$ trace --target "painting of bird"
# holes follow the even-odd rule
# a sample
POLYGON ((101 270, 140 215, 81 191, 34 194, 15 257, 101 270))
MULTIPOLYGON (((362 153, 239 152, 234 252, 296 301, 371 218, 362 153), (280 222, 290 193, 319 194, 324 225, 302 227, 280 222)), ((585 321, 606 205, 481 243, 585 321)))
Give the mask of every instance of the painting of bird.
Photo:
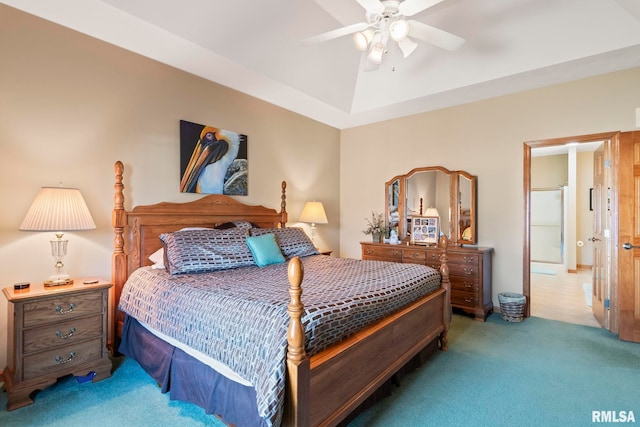
POLYGON ((180 190, 186 192, 214 194, 224 194, 247 195, 247 162, 246 158, 238 158, 242 142, 245 144, 244 151, 246 157, 246 136, 233 132, 210 126, 199 125, 181 120, 181 147, 182 157, 185 153, 185 144, 193 146, 193 139, 185 141, 185 139, 192 138, 194 125, 201 130, 191 153, 188 163, 183 168, 180 190))

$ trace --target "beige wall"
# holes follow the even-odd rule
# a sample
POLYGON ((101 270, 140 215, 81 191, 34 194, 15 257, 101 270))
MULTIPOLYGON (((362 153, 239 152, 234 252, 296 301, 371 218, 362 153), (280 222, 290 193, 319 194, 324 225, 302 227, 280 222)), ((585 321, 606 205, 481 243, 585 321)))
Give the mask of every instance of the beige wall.
MULTIPOLYGON (((18 227, 40 187, 62 184, 81 189, 97 225, 97 230, 64 234, 69 238, 68 271, 74 276, 97 275, 109 278, 113 237, 110 226, 113 201, 113 164, 118 159, 125 163, 126 208, 161 201, 188 201, 199 196, 179 193, 179 119, 209 124, 248 135, 249 177, 249 196, 237 198, 247 203, 280 208, 280 180, 288 180, 289 225, 294 225, 306 201, 314 199, 324 202, 329 224, 318 226, 317 244, 322 248, 339 250, 339 130, 72 31, 0 5, 0 177, 0 287, 7 287, 18 281, 41 281, 52 273, 53 265, 48 241, 54 236, 50 233, 19 232, 18 227)), ((0 296, 0 370, 6 362, 6 300, 0 296)))
POLYGON ((540 156, 531 158, 531 189, 545 189, 568 185, 568 169, 569 171, 568 163, 569 159, 567 154, 560 155, 540 156))
POLYGON ((635 130, 635 110, 640 104, 640 67, 629 70, 437 111, 342 131, 340 192, 341 200, 341 255, 353 257, 360 257, 360 242, 366 238, 361 232, 365 218, 372 209, 382 213, 384 206, 384 183, 393 177, 419 166, 441 165, 451 170, 461 169, 478 176, 478 236, 480 245, 494 247, 493 268, 493 302, 497 304, 497 293, 507 291, 522 292, 522 259, 524 216, 523 207, 523 142, 544 139, 623 130, 635 130))

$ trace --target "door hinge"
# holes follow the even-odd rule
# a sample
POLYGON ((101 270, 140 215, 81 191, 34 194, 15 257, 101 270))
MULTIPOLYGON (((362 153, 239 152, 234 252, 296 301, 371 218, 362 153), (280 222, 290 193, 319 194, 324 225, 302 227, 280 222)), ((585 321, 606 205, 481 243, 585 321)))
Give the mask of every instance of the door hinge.
POLYGON ((610 307, 610 299, 605 299, 604 302, 604 308, 609 309, 610 307))

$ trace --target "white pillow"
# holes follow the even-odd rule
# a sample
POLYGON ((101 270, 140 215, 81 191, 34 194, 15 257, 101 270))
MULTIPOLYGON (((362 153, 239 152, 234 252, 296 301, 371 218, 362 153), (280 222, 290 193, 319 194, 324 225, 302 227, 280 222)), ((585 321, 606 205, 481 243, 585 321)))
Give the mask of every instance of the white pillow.
POLYGON ((164 263, 164 248, 160 248, 148 257, 149 260, 153 263, 152 268, 157 269, 163 269, 165 268, 164 263))
MULTIPOLYGON (((165 269, 164 260, 164 248, 160 248, 147 258, 154 264, 151 266, 153 269, 165 269)), ((207 227, 187 227, 179 230, 179 231, 198 230, 207 230, 212 229, 207 227)))

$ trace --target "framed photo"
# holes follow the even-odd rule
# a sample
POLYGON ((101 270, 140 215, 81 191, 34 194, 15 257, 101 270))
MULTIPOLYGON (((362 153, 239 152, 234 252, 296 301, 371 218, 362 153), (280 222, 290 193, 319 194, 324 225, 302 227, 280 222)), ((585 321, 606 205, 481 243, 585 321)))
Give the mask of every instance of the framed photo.
POLYGON ((439 217, 411 216, 411 243, 416 244, 422 244, 429 245, 438 243, 440 219, 439 217))

